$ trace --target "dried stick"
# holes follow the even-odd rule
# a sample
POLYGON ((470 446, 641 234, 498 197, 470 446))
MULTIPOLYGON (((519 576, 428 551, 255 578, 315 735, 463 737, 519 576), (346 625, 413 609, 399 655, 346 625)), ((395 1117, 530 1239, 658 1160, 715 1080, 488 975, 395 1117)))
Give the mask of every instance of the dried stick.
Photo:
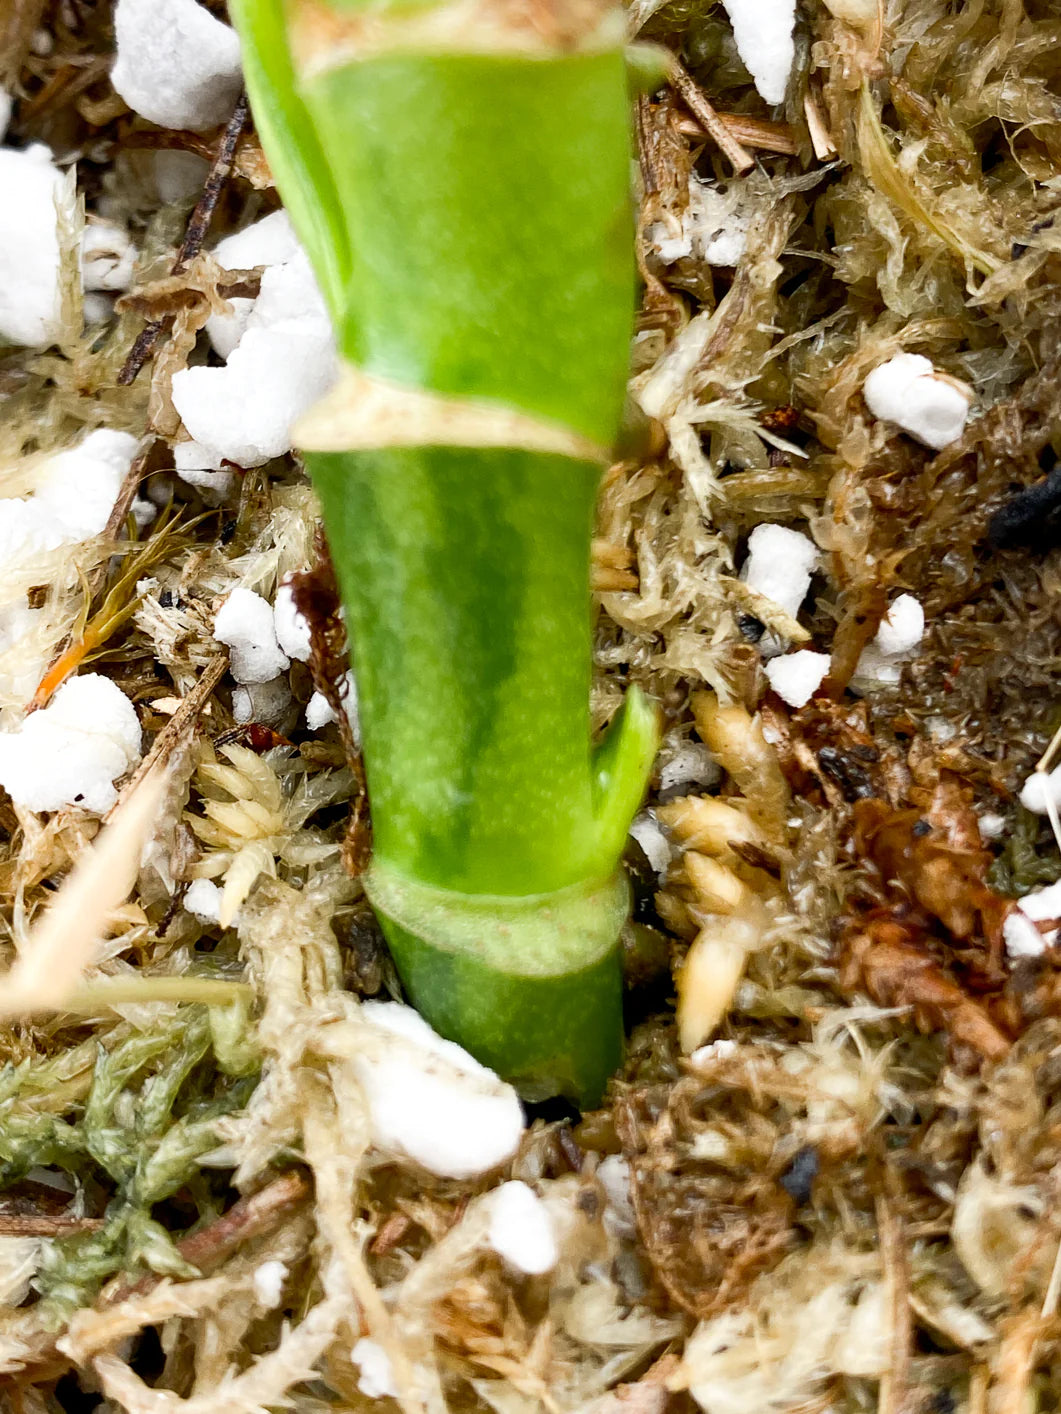
POLYGON ((838 151, 816 97, 809 89, 803 100, 804 113, 812 146, 816 157, 820 161, 830 161, 838 155, 838 151))
POLYGON ((669 64, 669 78, 672 85, 703 128, 723 153, 740 176, 754 169, 755 162, 751 155, 731 131, 688 72, 678 59, 672 55, 669 64))
POLYGON ((890 1298, 891 1334, 888 1367, 881 1379, 877 1414, 908 1414, 908 1391, 912 1328, 909 1299, 909 1271, 905 1236, 901 1220, 888 1199, 882 1196, 876 1201, 880 1251, 886 1286, 890 1298))
MULTIPOLYGON (((180 275, 202 248, 223 188, 232 172, 236 148, 248 118, 248 106, 245 94, 241 94, 230 119, 224 130, 202 193, 192 213, 171 270, 172 275, 180 275)), ((117 378, 118 384, 123 387, 132 383, 151 354, 167 320, 163 319, 149 322, 137 337, 117 378)))
MULTIPOLYGON (((282 1175, 253 1195, 237 1200, 233 1206, 211 1224, 177 1243, 177 1250, 182 1258, 201 1272, 208 1272, 216 1268, 244 1243, 271 1231, 310 1197, 311 1185, 307 1176, 296 1170, 282 1175)), ((106 1308, 130 1297, 146 1294, 163 1279, 154 1273, 133 1281, 123 1274, 104 1289, 97 1302, 97 1307, 106 1308)))
MULTIPOLYGON (((239 1200, 215 1221, 177 1243, 177 1250, 182 1258, 201 1272, 208 1272, 218 1267, 248 1241, 268 1234, 306 1202, 312 1192, 309 1178, 302 1172, 290 1171, 277 1178, 255 1194, 239 1200)), ((72 1361, 59 1350, 57 1342, 62 1333, 38 1328, 29 1338, 24 1333, 19 1336, 26 1348, 20 1373, 0 1376, 0 1392, 13 1390, 26 1381, 39 1382, 60 1377, 72 1361)), ((150 1273, 135 1281, 124 1275, 115 1278, 100 1294, 93 1308, 99 1313, 133 1297, 145 1296, 167 1278, 150 1273)))
MULTIPOLYGON (((718 112, 717 117, 735 139, 748 147, 783 155, 795 155, 799 148, 792 130, 786 125, 743 115, 718 112)), ((678 130, 684 135, 699 138, 707 136, 706 131, 701 123, 692 118, 682 118, 678 124, 678 130)))
POLYGON ((104 1225, 102 1219, 73 1217, 61 1214, 26 1214, 0 1213, 0 1235, 7 1236, 52 1238, 87 1231, 97 1230, 104 1225))
POLYGON ((229 655, 220 652, 210 663, 194 686, 182 700, 181 704, 157 736, 152 746, 123 790, 118 800, 104 818, 104 823, 108 822, 123 800, 156 765, 165 763, 192 727, 227 670, 229 655))

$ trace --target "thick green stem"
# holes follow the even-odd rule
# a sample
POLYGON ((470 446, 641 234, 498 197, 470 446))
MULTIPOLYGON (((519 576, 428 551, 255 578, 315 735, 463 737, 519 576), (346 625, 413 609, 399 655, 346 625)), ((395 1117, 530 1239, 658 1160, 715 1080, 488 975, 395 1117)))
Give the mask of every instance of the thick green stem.
POLYGON ((370 778, 376 855, 413 879, 466 893, 539 894, 611 874, 617 859, 613 815, 618 810, 623 832, 640 795, 641 779, 619 801, 596 787, 590 743, 591 626, 588 601, 589 543, 598 469, 565 458, 504 449, 395 448, 369 453, 306 454, 322 503, 355 647, 363 742, 370 778))
POLYGON ((457 1036, 477 1057, 516 1084, 525 1098, 536 1100, 559 1094, 583 1099, 599 1095, 622 1057, 621 978, 616 962, 615 941, 629 908, 628 884, 622 874, 600 884, 581 884, 547 894, 516 897, 462 893, 428 888, 398 875, 376 860, 365 884, 405 983, 421 1011, 443 1035, 457 1036))
MULTIPOLYGON (((559 0, 536 16, 484 0, 481 31, 455 36, 447 4, 361 7, 336 0, 259 0, 272 25, 289 23, 298 90, 270 111, 295 137, 308 120, 315 145, 299 177, 316 164, 325 201, 344 216, 342 260, 319 258, 312 214, 292 212, 339 305, 338 342, 352 369, 339 398, 306 423, 302 443, 321 502, 351 629, 374 829, 374 861, 366 883, 412 998, 432 1022, 531 1093, 595 1100, 620 1053, 621 997, 617 943, 627 901, 618 858, 655 749, 655 713, 635 692, 597 750, 590 743, 589 542, 601 461, 617 432, 626 375, 633 292, 626 83, 620 23, 585 0, 559 0), (337 269, 347 274, 338 302, 332 290, 337 269)), ((259 55, 247 72, 255 111, 267 107, 281 66, 259 55)), ((246 45, 266 34, 255 1, 234 0, 246 45)), ((304 202, 302 180, 284 190, 287 201, 304 202)))

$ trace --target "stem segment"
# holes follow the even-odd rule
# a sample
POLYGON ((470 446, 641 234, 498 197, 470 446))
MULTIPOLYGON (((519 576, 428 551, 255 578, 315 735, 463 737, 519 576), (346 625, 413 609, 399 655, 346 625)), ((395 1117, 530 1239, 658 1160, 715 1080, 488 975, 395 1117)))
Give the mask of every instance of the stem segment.
POLYGON ((341 350, 353 368, 340 393, 307 419, 300 439, 320 500, 352 634, 376 852, 366 885, 412 999, 433 1024, 532 1094, 596 1100, 621 1051, 621 991, 617 944, 628 901, 618 859, 655 750, 655 712, 635 691, 597 750, 590 745, 589 545, 601 460, 618 431, 634 296, 626 83, 620 17, 594 0, 545 0, 531 13, 498 0, 372 7, 322 0, 233 0, 246 47, 288 37, 289 68, 255 52, 247 71, 254 109, 268 111, 263 141, 296 143, 308 124, 314 140, 299 162, 274 163, 293 217, 330 291, 341 350), (306 173, 319 169, 322 210, 343 213, 341 251, 318 252, 326 222, 305 211, 306 173), (292 90, 273 103, 273 88, 284 81, 292 90))

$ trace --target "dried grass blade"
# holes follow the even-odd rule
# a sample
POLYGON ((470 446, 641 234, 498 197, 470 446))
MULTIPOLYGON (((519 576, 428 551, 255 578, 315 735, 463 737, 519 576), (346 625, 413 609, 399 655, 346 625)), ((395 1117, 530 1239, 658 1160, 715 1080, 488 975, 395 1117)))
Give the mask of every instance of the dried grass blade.
POLYGON ((135 879, 142 849, 152 833, 168 782, 163 771, 143 777, 96 842, 82 855, 40 923, 34 929, 25 949, 0 985, 0 1017, 13 1017, 36 1011, 60 1009, 92 963, 105 932, 107 915, 124 901, 135 879))
POLYGON ((900 170, 890 150, 879 119, 868 84, 864 82, 862 87, 858 131, 859 150, 866 173, 876 188, 899 208, 910 220, 932 232, 963 261, 986 277, 1001 268, 1002 262, 996 257, 972 244, 946 222, 928 209, 900 170))

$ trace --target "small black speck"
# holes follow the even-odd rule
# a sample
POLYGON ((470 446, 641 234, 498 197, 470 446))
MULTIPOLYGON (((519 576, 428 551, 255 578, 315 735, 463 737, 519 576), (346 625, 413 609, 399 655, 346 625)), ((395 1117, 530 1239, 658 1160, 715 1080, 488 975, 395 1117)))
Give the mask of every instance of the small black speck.
POLYGON ((226 545, 232 540, 236 533, 238 526, 237 520, 233 518, 226 521, 222 526, 218 537, 220 545, 226 545))
POLYGON ((1044 550, 1056 545, 1061 535, 1061 465, 1049 468, 1046 475, 1031 485, 1019 488, 998 507, 987 524, 987 540, 993 549, 1029 548, 1035 550, 1044 550))
POLYGON ((598 1216, 600 1209, 600 1200, 598 1195, 590 1189, 584 1188, 579 1191, 576 1201, 579 1209, 587 1218, 593 1220, 598 1216))
POLYGON ((779 1183, 798 1205, 802 1205, 810 1200, 813 1183, 820 1170, 820 1159, 814 1146, 806 1146, 797 1151, 789 1167, 780 1177, 779 1183))
POLYGON ((915 838, 923 838, 932 833, 932 826, 927 820, 921 819, 916 822, 912 829, 912 833, 915 838))
POLYGON ((743 637, 750 642, 759 642, 765 632, 765 626, 760 620, 750 613, 743 612, 738 614, 737 621, 738 627, 743 637))
POLYGON ((866 769, 834 747, 822 747, 818 753, 818 761, 822 771, 840 786, 846 800, 850 802, 863 798, 870 798, 876 793, 872 779, 866 769))
POLYGON ((169 589, 163 589, 159 596, 159 605, 163 608, 169 608, 173 606, 174 602, 174 593, 169 589))

